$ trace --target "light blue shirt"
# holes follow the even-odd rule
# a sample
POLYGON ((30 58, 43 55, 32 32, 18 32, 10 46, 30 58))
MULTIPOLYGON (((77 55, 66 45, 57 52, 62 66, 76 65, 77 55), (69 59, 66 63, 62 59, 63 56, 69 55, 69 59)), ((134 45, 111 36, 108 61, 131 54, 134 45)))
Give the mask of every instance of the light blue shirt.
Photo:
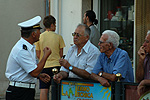
POLYGON ((121 73, 122 77, 121 81, 124 82, 134 82, 134 78, 132 65, 129 57, 126 51, 123 50, 119 48, 117 48, 110 57, 109 59, 105 54, 106 53, 101 53, 98 58, 96 65, 95 65, 93 70, 92 72, 96 74, 97 74, 101 71, 108 73, 113 74, 121 73))
MULTIPOLYGON (((95 64, 96 64, 97 59, 100 53, 100 52, 97 47, 95 47, 89 40, 84 46, 81 51, 77 56, 77 53, 78 49, 76 45, 73 45, 68 51, 67 56, 66 54, 65 58, 72 66, 82 69, 83 69, 90 73, 91 73, 93 69, 95 64)), ((69 78, 81 78, 72 72, 66 69, 62 66, 60 70, 61 71, 65 71, 69 73, 69 78)))
POLYGON ((35 45, 32 45, 28 42, 22 38, 15 44, 15 45, 12 49, 7 62, 7 65, 5 74, 6 76, 9 80, 10 81, 24 82, 27 83, 36 83, 36 81, 37 79, 33 77, 29 74, 30 72, 37 68, 36 58, 35 45), (27 48, 23 48, 23 45, 27 46, 25 47, 27 48))

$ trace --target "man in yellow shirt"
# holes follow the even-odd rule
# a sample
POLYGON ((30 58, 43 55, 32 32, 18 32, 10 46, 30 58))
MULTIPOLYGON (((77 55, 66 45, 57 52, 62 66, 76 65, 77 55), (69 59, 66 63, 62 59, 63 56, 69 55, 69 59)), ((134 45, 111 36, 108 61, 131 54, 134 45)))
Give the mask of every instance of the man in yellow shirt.
MULTIPOLYGON (((39 59, 40 61, 42 58, 44 53, 43 52, 44 47, 48 47, 51 48, 52 53, 51 54, 48 58, 45 65, 43 70, 42 73, 46 73, 50 75, 51 77, 53 76, 52 69, 55 68, 60 69, 60 65, 59 60, 62 56, 63 58, 63 49, 65 46, 64 40, 63 39, 61 35, 55 33, 56 27, 56 20, 53 16, 49 15, 44 18, 43 23, 46 29, 45 32, 44 32, 40 35, 40 39, 39 40, 36 44, 36 52, 37 56, 39 59)), ((51 82, 45 83, 40 80, 40 100, 47 100, 48 91, 51 84, 51 82)))

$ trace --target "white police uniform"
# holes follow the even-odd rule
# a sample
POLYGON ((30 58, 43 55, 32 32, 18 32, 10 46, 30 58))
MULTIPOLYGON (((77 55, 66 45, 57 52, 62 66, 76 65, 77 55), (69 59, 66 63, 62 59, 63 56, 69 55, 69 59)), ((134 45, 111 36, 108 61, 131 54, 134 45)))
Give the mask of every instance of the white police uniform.
MULTIPOLYGON (((10 82, 9 85, 17 87, 27 88, 31 88, 33 89, 35 88, 35 84, 37 79, 33 77, 28 73, 32 72, 32 71, 37 68, 36 57, 35 45, 30 44, 29 42, 22 38, 15 44, 15 45, 12 49, 7 62, 7 65, 5 74, 7 78, 8 78, 10 82)), ((37 16, 33 18, 24 22, 18 24, 21 28, 21 30, 39 29, 41 29, 40 25, 41 17, 39 16, 37 16)))
POLYGON ((36 59, 35 45, 32 45, 28 42, 22 38, 16 43, 16 44, 13 48, 9 56, 7 63, 6 74, 5 72, 6 77, 10 80, 9 81, 17 82, 32 83, 36 83, 36 78, 32 77, 29 73, 35 69, 37 68, 36 59))

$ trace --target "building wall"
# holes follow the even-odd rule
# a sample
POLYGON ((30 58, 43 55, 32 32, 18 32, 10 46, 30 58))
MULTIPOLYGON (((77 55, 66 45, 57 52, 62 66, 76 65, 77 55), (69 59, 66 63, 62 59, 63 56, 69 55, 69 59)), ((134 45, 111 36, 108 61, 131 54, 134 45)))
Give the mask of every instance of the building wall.
POLYGON ((83 21, 83 17, 85 13, 87 10, 91 10, 92 9, 91 6, 91 0, 82 0, 82 12, 81 10, 82 14, 82 23, 83 21))
POLYGON ((61 35, 62 35, 64 39, 66 44, 66 48, 64 49, 64 53, 66 54, 68 50, 69 49, 71 44, 73 44, 73 39, 72 34, 75 30, 77 25, 80 23, 81 23, 81 6, 82 8, 81 3, 83 1, 79 0, 66 0, 62 2, 61 11, 62 12, 61 15, 61 35))
POLYGON ((0 66, 1 70, 0 68, 0 96, 3 96, 5 93, 6 89, 8 86, 8 81, 5 76, 5 72, 7 59, 12 47, 20 38, 20 29, 17 25, 18 23, 31 18, 37 15, 39 15, 43 18, 45 15, 45 4, 44 0, 0 0, 0 36, 0 51, 1 55, 0 66))

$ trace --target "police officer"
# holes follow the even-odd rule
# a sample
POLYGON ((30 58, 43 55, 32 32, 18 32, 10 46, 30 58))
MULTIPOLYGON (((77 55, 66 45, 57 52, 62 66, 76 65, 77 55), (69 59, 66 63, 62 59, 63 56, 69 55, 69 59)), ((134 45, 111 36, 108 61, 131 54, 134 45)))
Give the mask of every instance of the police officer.
POLYGON ((9 86, 6 92, 6 100, 34 100, 35 92, 35 84, 37 80, 37 77, 43 81, 46 82, 50 81, 50 76, 46 74, 45 73, 41 74, 40 73, 42 70, 48 57, 51 53, 51 49, 47 47, 44 48, 44 54, 42 59, 37 65, 35 47, 34 42, 38 41, 39 40, 40 32, 41 27, 40 26, 41 17, 40 16, 36 16, 36 17, 18 24, 21 28, 21 38, 15 45, 12 49, 9 56, 7 63, 6 71, 5 74, 9 81, 9 86))

